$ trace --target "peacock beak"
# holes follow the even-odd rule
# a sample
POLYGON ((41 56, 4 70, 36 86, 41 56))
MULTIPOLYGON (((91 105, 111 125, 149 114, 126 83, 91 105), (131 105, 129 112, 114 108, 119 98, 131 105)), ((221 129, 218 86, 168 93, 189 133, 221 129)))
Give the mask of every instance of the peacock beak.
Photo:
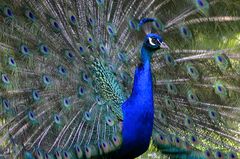
POLYGON ((160 44, 160 48, 165 49, 169 49, 168 45, 164 42, 162 42, 158 40, 159 44, 160 44))
POLYGON ((160 48, 167 49, 169 49, 169 46, 164 42, 162 42, 160 46, 160 48))

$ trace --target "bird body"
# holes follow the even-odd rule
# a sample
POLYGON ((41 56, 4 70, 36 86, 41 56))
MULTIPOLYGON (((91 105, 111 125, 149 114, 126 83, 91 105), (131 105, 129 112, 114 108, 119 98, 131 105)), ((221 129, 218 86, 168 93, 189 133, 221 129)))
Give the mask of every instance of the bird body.
POLYGON ((147 150, 149 145, 153 126, 154 108, 152 78, 151 70, 150 57, 150 52, 143 47, 141 51, 141 58, 143 63, 135 69, 134 83, 131 96, 126 100, 122 106, 123 114, 123 128, 122 132, 123 138, 123 144, 120 151, 128 154, 121 158, 133 158, 138 156, 143 153, 147 150))

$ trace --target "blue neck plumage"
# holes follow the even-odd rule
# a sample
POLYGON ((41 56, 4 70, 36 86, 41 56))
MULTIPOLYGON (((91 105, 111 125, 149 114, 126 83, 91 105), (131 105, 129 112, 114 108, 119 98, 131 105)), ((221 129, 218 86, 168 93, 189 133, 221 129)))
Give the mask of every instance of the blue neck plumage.
POLYGON ((135 74, 134 81, 134 83, 132 93, 133 95, 138 94, 138 95, 147 94, 151 96, 152 94, 152 83, 151 66, 151 57, 153 52, 151 51, 150 51, 143 46, 141 50, 141 65, 137 67, 135 74))
POLYGON ((121 156, 121 158, 134 158, 145 152, 148 148, 148 147, 152 133, 153 125, 154 111, 153 88, 152 84, 151 61, 152 52, 147 49, 143 45, 141 52, 141 64, 136 68, 134 78, 134 82, 131 96, 127 100, 122 106, 123 116, 123 144, 121 148, 120 153, 127 154, 131 154, 127 156, 121 156))
POLYGON ((148 63, 150 63, 153 52, 154 51, 151 51, 145 48, 145 46, 143 46, 141 50, 141 60, 143 64, 146 63, 150 62, 148 63))

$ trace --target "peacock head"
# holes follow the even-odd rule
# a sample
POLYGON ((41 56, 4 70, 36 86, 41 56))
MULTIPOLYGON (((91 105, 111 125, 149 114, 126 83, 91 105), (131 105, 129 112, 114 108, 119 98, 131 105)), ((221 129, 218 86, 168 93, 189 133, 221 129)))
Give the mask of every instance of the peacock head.
POLYGON ((147 50, 151 51, 155 51, 159 49, 169 49, 169 48, 165 42, 163 42, 163 40, 161 36, 157 34, 151 33, 150 33, 145 36, 143 45, 147 50))
POLYGON ((153 52, 159 49, 169 49, 169 48, 165 42, 163 42, 163 38, 159 35, 155 33, 152 32, 153 27, 153 23, 158 23, 158 20, 155 18, 144 18, 140 20, 139 25, 138 27, 144 31, 145 35, 144 41, 143 43, 143 47, 147 50, 151 52, 153 52))

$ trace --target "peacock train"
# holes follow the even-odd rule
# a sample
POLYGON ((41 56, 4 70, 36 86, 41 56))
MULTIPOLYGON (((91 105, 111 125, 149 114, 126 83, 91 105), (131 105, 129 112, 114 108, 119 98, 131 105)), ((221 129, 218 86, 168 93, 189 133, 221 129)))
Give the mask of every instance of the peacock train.
POLYGON ((149 158, 168 159, 236 159, 240 157, 240 0, 234 0, 57 0, 0 0, 0 159, 145 159, 149 158))

